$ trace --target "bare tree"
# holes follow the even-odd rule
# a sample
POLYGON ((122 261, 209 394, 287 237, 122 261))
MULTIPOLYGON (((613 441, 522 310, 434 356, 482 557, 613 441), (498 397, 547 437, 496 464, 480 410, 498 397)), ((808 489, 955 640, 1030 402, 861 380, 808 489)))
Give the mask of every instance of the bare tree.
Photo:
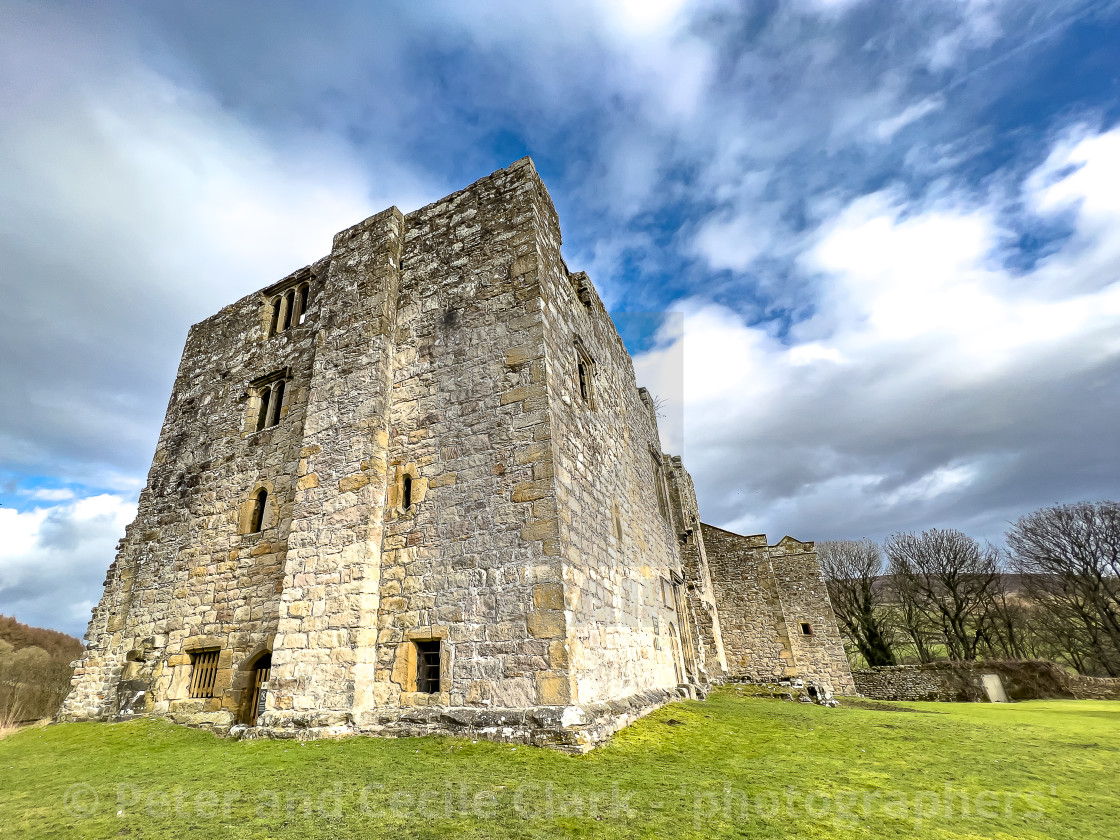
POLYGON ((1026 602, 1016 593, 1009 592, 1004 576, 1000 576, 993 596, 985 638, 987 652, 986 656, 1003 659, 1022 659, 1033 658, 1027 636, 1027 628, 1031 625, 1030 612, 1033 605, 1026 602))
POLYGON ((1096 503, 1084 502, 1041 509, 1020 518, 1006 534, 1014 568, 1024 576, 1024 583, 1031 596, 1047 613, 1051 631, 1068 640, 1071 662, 1076 660, 1079 671, 1099 671, 1111 676, 1120 676, 1120 503, 1105 501, 1096 503))
POLYGON ((940 635, 935 624, 925 610, 925 605, 912 578, 891 574, 889 584, 894 597, 890 614, 892 623, 898 627, 913 646, 919 661, 923 664, 933 662, 936 658, 935 646, 939 643, 940 635))
POLYGON ((986 636, 1000 577, 997 551, 992 546, 982 546, 975 540, 956 530, 931 529, 920 534, 902 533, 891 535, 884 545, 903 610, 923 618, 938 630, 945 644, 950 660, 975 660, 981 643, 986 636))
POLYGON ((869 666, 896 665, 897 661, 891 646, 881 597, 875 584, 883 570, 883 560, 879 545, 869 540, 858 541, 829 541, 818 543, 819 557, 834 610, 842 630, 869 666))

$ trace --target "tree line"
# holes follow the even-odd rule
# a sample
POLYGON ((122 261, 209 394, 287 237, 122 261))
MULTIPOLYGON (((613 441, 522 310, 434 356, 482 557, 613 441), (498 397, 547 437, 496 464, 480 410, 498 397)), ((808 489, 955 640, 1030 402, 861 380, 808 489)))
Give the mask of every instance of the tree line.
POLYGON ((853 663, 880 666, 939 660, 1038 659, 1056 661, 1086 675, 1120 677, 1120 502, 1083 502, 1044 508, 1017 519, 1006 532, 1006 550, 982 543, 955 529, 936 529, 892 534, 881 544, 868 540, 819 542, 820 559, 839 626, 853 663))

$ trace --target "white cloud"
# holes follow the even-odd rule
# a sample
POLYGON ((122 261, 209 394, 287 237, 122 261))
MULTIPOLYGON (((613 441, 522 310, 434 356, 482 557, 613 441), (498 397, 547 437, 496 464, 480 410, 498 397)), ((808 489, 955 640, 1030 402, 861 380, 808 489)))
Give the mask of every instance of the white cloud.
MULTIPOLYGON (((1101 385, 1114 379, 1120 364, 1120 207, 1117 188, 1120 128, 1103 134, 1077 133, 1059 142, 1049 160, 1023 183, 1028 201, 1038 210, 1071 212, 1074 236, 1025 274, 1002 267, 997 257, 1007 246, 1000 199, 983 204, 950 193, 930 202, 909 202, 890 190, 858 198, 820 228, 799 262, 803 270, 818 275, 814 317, 794 325, 785 341, 773 337, 768 324, 748 325, 737 313, 697 298, 687 303, 683 343, 685 416, 683 439, 710 518, 750 532, 769 529, 818 538, 870 535, 868 529, 942 524, 981 529, 979 535, 998 539, 1005 523, 995 511, 1048 504, 1067 473, 1092 463, 1107 476, 1120 468, 1120 454, 1105 433, 1118 395, 1101 385)), ((674 347, 639 356, 636 367, 649 380, 658 381, 657 367, 674 347)))
POLYGON ((35 489, 23 491, 21 494, 38 501, 47 501, 56 502, 67 501, 75 497, 74 491, 68 488, 35 488, 35 489))
MULTIPOLYGON (((209 94, 183 85, 137 63, 103 61, 80 34, 64 27, 48 36, 19 18, 1 42, 18 41, 25 58, 0 104, 19 119, 0 120, 0 156, 6 163, 0 186, 0 254, 7 276, 35 279, 20 284, 18 299, 23 314, 0 334, 0 351, 9 362, 0 371, 0 455, 8 467, 98 487, 133 489, 141 484, 188 327, 233 301, 330 252, 333 233, 395 203, 408 209, 444 192, 408 167, 387 161, 377 182, 346 145, 331 137, 295 127, 282 139, 267 135, 234 116, 209 94), (50 57, 64 50, 72 63, 62 73, 50 57), (36 84, 51 95, 33 95, 36 84)), ((135 45, 110 39, 104 51, 121 57, 135 45)))
POLYGON ((135 517, 136 503, 107 493, 48 507, 38 507, 25 512, 0 507, 0 613, 17 616, 23 623, 58 628, 81 637, 101 589, 100 584, 115 555, 117 541, 123 536, 125 527, 135 517))
POLYGON ((875 127, 874 134, 877 140, 882 142, 889 141, 902 129, 929 114, 943 109, 945 105, 944 99, 940 97, 928 97, 907 107, 897 115, 880 121, 875 127))

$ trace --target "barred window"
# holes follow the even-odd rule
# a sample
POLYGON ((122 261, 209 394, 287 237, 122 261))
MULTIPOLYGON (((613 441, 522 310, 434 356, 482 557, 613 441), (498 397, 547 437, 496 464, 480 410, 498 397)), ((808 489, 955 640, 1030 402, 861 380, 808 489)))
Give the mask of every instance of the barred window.
POLYGON ((438 639, 431 641, 419 641, 415 642, 417 649, 417 691, 432 694, 439 693, 441 689, 441 675, 440 671, 441 655, 441 643, 438 639))
POLYGON ((191 668, 190 698, 194 699, 213 698, 219 654, 219 649, 209 649, 190 652, 191 668))

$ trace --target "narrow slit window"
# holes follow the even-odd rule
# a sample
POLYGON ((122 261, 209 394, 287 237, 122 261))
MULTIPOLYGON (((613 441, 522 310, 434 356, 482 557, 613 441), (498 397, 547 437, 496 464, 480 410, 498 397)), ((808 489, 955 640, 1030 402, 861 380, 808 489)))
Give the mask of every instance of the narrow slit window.
POLYGON ((285 296, 285 302, 286 304, 284 317, 283 330, 289 329, 292 325, 294 315, 295 301, 295 290, 290 290, 285 296))
POLYGON ((582 344, 577 338, 576 343, 577 365, 577 374, 580 396, 583 403, 588 407, 594 409, 595 405, 594 386, 594 362, 587 354, 582 344))
POLYGON ((402 486, 402 507, 406 512, 412 507, 412 479, 411 475, 406 474, 403 479, 402 486))
POLYGON ((272 313, 268 335, 273 336, 277 333, 280 321, 282 298, 278 296, 274 300, 272 306, 272 313))
POLYGON ((216 679, 219 650, 213 649, 211 650, 201 650, 190 654, 191 664, 191 679, 189 695, 191 699, 213 698, 216 679))
POLYGON ((275 426, 280 422, 284 399, 285 389, 285 384, 284 380, 279 380, 273 388, 272 401, 272 416, 268 426, 275 426))
POLYGON ((263 429, 268 425, 270 401, 272 389, 269 387, 264 387, 260 393, 260 404, 256 427, 257 432, 263 429))
POLYGON ((437 640, 415 642, 417 649, 417 692, 435 694, 440 692, 441 686, 440 662, 441 658, 441 642, 437 640))
POLYGON ((659 457, 655 454, 651 452, 651 457, 653 464, 653 476, 658 509, 662 517, 668 522, 669 520, 669 512, 662 465, 659 457))
POLYGON ((258 533, 262 530, 266 508, 268 494, 266 489, 262 488, 254 495, 253 506, 247 533, 258 533))
POLYGON ((297 323, 303 323, 307 310, 309 295, 309 286, 306 284, 300 285, 298 298, 299 302, 299 317, 297 323))

